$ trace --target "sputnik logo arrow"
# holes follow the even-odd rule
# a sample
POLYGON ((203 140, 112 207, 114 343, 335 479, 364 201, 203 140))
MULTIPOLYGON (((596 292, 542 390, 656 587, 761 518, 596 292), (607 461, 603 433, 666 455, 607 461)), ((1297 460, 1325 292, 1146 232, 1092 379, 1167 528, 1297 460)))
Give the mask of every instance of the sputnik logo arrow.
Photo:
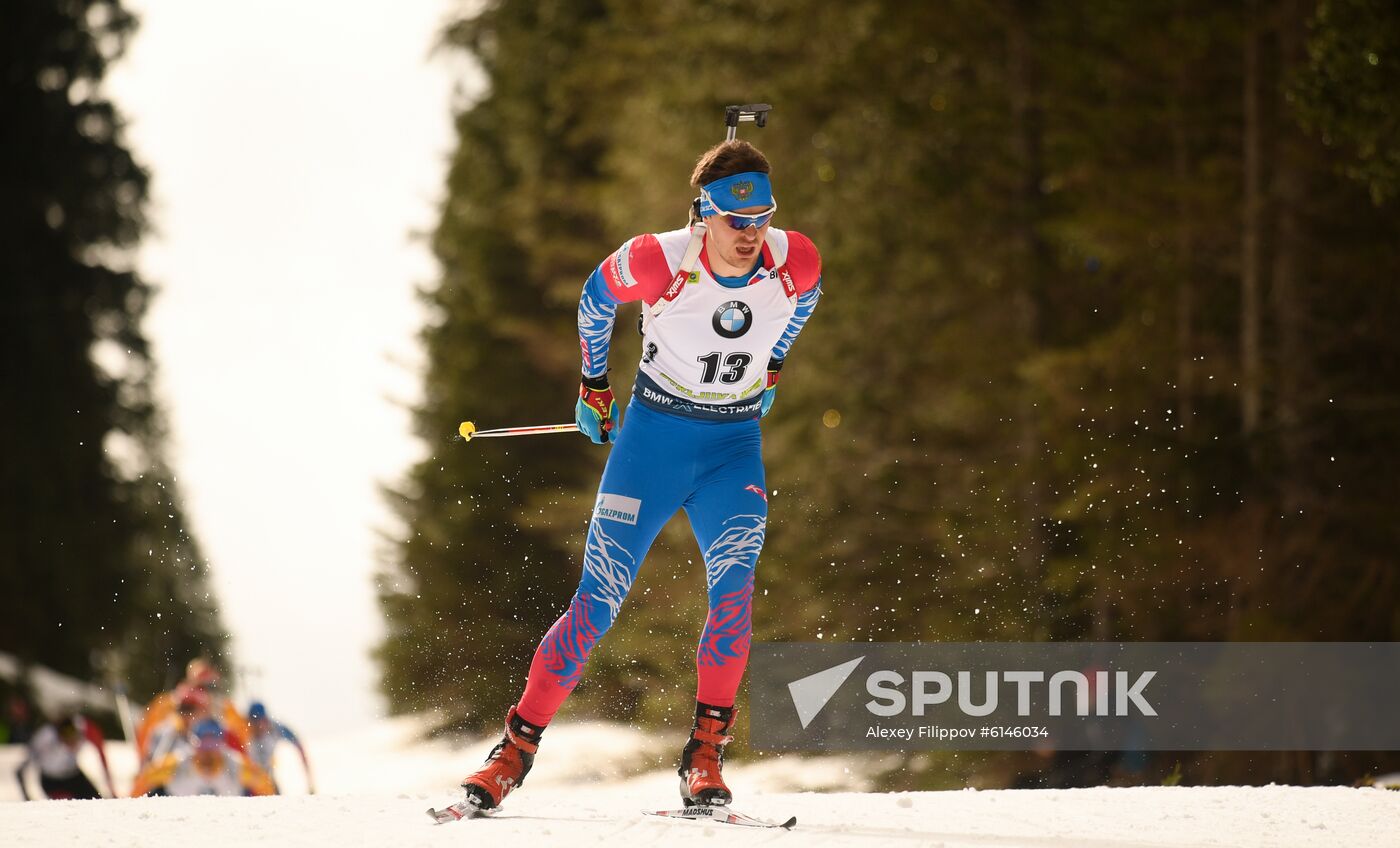
POLYGON ((803 730, 807 728, 811 721, 816 717, 865 657, 863 656, 789 683, 788 687, 803 730))

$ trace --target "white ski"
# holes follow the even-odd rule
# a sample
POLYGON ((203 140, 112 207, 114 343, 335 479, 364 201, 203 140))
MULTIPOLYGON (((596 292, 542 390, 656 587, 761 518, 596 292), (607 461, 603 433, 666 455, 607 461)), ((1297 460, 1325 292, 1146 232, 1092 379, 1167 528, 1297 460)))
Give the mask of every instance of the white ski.
POLYGON ((457 802, 440 810, 429 808, 426 812, 436 822, 440 824, 448 822, 491 815, 495 810, 484 810, 476 804, 474 799, 469 798, 457 802))
POLYGON ((681 809, 650 811, 642 810, 645 815, 713 822, 747 827, 792 829, 798 823, 795 816, 781 823, 751 817, 734 811, 722 806, 697 805, 681 809))

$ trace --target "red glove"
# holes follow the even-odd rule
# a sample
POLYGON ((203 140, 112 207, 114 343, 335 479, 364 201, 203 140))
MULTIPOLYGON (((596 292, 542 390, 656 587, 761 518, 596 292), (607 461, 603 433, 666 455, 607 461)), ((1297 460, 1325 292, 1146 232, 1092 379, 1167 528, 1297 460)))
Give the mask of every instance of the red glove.
POLYGON ((612 391, 608 383, 607 377, 604 375, 596 378, 584 377, 581 383, 578 402, 576 404, 576 423, 580 431, 589 436, 595 444, 604 444, 610 441, 615 441, 620 425, 620 414, 612 391))

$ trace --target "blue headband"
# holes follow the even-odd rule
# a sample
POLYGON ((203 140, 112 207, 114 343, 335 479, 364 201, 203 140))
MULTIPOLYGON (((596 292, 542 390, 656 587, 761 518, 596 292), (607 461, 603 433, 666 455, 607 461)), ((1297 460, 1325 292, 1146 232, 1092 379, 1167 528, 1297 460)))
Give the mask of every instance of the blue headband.
POLYGON ((760 172, 744 172, 719 179, 707 184, 702 187, 705 193, 701 198, 700 214, 705 217, 717 214, 716 205, 719 211, 730 212, 749 207, 770 207, 774 205, 771 183, 768 175, 760 172), (713 200, 713 206, 706 198, 713 200))

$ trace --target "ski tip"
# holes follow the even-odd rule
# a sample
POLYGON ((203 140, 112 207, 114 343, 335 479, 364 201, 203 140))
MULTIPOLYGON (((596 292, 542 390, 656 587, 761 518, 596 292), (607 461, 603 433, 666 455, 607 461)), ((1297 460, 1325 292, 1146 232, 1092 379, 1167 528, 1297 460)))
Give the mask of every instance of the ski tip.
POLYGON ((438 824, 490 815, 494 813, 495 809, 483 809, 471 800, 467 799, 455 803, 441 809, 429 808, 426 812, 438 824))
POLYGON ((437 824, 441 824, 462 819, 470 816, 460 811, 454 805, 440 810, 434 808, 430 808, 426 811, 428 816, 437 824))
POLYGON ((790 830, 796 826, 797 822, 796 816, 792 816, 786 821, 780 824, 779 827, 790 830))

